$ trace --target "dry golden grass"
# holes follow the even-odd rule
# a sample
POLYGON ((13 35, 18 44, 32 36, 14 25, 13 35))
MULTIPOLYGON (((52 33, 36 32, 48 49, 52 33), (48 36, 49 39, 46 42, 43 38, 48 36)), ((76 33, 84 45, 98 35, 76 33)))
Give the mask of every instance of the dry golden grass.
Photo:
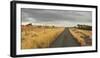
POLYGON ((45 48, 49 47, 52 42, 64 31, 64 28, 60 28, 59 26, 59 28, 55 27, 51 27, 47 28, 43 27, 31 26, 22 26, 22 30, 21 35, 22 33, 21 43, 21 47, 22 49, 26 49, 39 48, 45 48))
POLYGON ((92 36, 92 31, 90 30, 85 30, 77 29, 78 31, 83 33, 87 35, 88 36, 92 36))
POLYGON ((87 36, 91 37, 92 35, 92 31, 85 30, 73 28, 70 28, 69 30, 73 36, 80 44, 82 46, 86 45, 86 43, 84 37, 87 36))

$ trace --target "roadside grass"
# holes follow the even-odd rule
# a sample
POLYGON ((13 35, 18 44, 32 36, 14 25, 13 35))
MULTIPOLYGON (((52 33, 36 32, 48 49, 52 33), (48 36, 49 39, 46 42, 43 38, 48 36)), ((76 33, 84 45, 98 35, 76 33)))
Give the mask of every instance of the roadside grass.
POLYGON ((22 30, 21 33, 21 49, 26 49, 39 48, 48 48, 50 45, 60 34, 61 33, 64 31, 64 28, 60 27, 56 27, 52 26, 54 27, 46 26, 47 27, 43 26, 23 26, 21 30, 22 30))
POLYGON ((91 46, 92 44, 92 31, 90 30, 86 30, 74 28, 70 28, 69 30, 73 36, 78 42, 78 44, 79 42, 81 46, 91 46))

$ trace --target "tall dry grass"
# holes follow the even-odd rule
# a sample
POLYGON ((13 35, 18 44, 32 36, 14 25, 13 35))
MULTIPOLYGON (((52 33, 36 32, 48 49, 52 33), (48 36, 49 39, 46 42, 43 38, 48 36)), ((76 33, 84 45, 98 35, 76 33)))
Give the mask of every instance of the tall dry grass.
POLYGON ((22 26, 22 30, 21 35, 22 33, 21 42, 21 47, 22 49, 26 49, 39 48, 48 48, 53 41, 64 31, 64 28, 58 27, 60 28, 56 27, 46 27, 40 26, 42 27, 36 26, 22 26))
POLYGON ((89 39, 89 41, 91 36, 92 38, 92 31, 79 29, 75 28, 70 28, 69 30, 73 36, 78 42, 78 44, 79 42, 81 46, 90 45, 91 45, 91 41, 90 40, 87 44, 86 41, 87 40, 89 39), (90 42, 90 43, 89 44, 89 42, 90 42))

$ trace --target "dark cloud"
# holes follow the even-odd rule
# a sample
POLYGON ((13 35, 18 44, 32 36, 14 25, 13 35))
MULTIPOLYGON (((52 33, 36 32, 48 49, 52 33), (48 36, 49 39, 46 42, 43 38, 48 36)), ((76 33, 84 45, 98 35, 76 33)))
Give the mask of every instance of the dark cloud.
POLYGON ((22 8, 21 11, 22 17, 21 15, 22 22, 25 22, 30 21, 34 23, 39 22, 37 23, 41 22, 39 23, 44 22, 42 23, 50 22, 48 23, 53 22, 59 22, 57 23, 65 21, 66 22, 72 22, 79 23, 77 22, 82 23, 91 23, 92 21, 92 12, 90 11, 80 11, 66 10, 52 10, 48 9, 50 10, 46 9, 36 9, 22 8))

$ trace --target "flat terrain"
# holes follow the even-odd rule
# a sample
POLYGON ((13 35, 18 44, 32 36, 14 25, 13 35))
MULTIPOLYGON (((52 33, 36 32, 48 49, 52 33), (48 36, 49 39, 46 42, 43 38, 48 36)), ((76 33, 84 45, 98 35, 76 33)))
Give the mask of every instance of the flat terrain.
POLYGON ((86 46, 91 46, 92 44, 92 31, 90 30, 85 30, 72 27, 62 27, 48 26, 33 25, 29 24, 31 25, 22 25, 21 30, 21 36, 22 34, 21 39, 21 49, 25 49, 40 48, 49 48, 64 47, 71 47, 86 46))
POLYGON ((21 43, 21 47, 22 49, 26 49, 39 48, 45 48, 49 47, 52 42, 64 31, 64 28, 60 27, 59 28, 55 27, 49 27, 45 26, 47 27, 39 26, 34 26, 30 25, 28 26, 22 26, 22 30, 21 35, 22 33, 21 43))
POLYGON ((80 46, 80 45, 77 41, 72 35, 67 27, 65 29, 57 38, 52 44, 50 47, 69 47, 80 46))
POLYGON ((70 30, 69 28, 70 32, 73 36, 80 44, 82 46, 91 46, 92 44, 92 31, 90 30, 86 30, 74 28, 70 28, 70 30))

